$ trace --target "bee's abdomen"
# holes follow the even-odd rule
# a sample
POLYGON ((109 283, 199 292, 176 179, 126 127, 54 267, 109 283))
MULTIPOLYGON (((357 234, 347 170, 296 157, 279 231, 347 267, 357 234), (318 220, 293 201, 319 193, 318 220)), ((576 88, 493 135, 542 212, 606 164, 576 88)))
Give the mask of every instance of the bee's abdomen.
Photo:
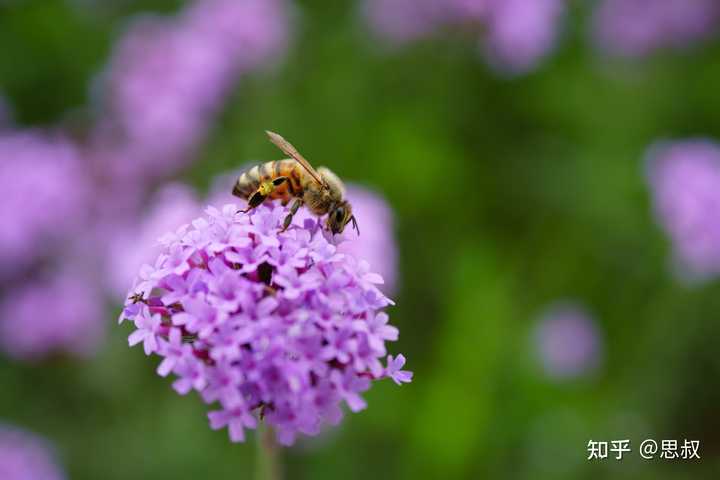
POLYGON ((263 182, 270 181, 283 176, 289 180, 276 187, 270 195, 270 198, 279 198, 284 199, 290 196, 297 196, 302 194, 302 190, 301 173, 297 170, 299 165, 296 161, 289 159, 283 160, 266 162, 252 167, 240 175, 233 189, 233 195, 246 199, 254 193, 263 182))

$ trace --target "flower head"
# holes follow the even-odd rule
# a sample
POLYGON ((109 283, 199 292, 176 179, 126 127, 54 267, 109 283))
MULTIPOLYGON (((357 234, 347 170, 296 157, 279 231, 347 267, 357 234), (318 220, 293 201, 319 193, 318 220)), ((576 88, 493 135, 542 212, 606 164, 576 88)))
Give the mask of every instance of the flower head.
POLYGON ((720 273, 720 180, 720 146, 709 140, 698 139, 674 142, 660 142, 650 147, 647 156, 648 175, 652 191, 656 215, 659 222, 672 240, 676 259, 683 274, 689 277, 705 277, 714 276, 720 273))
POLYGON ((237 213, 237 205, 227 205, 221 209, 208 207, 206 215, 162 239, 164 249, 152 266, 145 266, 130 293, 121 318, 134 321, 136 329, 129 338, 130 344, 143 344, 145 351, 164 357, 157 371, 161 375, 175 374, 174 389, 182 394, 196 389, 207 403, 219 403, 209 415, 211 428, 228 427, 232 441, 244 441, 244 431, 263 419, 276 428, 279 441, 290 445, 298 434, 317 434, 323 422, 337 423, 343 415, 339 405, 344 401, 353 412, 366 407, 361 395, 373 381, 387 376, 401 382, 410 380, 408 372, 398 370, 403 363, 388 357, 387 368, 380 361, 387 355, 385 342, 397 340, 398 330, 388 324, 382 309, 392 303, 375 285, 383 279, 368 270, 366 262, 337 251, 336 239, 322 230, 322 224, 310 218, 296 219, 287 231, 279 231, 289 208, 272 204, 264 205, 247 214, 237 213))
POLYGON ((682 48, 704 39, 717 32, 720 25, 720 4, 715 0, 602 0, 594 16, 594 34, 597 45, 610 54, 627 57, 639 57, 648 55, 659 49, 672 48, 682 48))
POLYGON ((139 170, 147 178, 165 177, 184 166, 211 126, 214 116, 222 106, 222 100, 240 76, 275 59, 284 48, 288 34, 288 19, 285 2, 281 0, 196 0, 174 17, 143 16, 132 22, 116 47, 107 70, 100 79, 105 115, 94 134, 94 158, 104 171, 109 171, 116 181, 118 177, 129 181, 136 178, 139 170))
POLYGON ((367 188, 358 185, 350 184, 347 188, 347 197, 352 205, 354 214, 360 223, 360 235, 353 229, 347 228, 344 233, 345 240, 337 246, 340 253, 346 253, 365 260, 383 277, 384 283, 381 289, 388 294, 394 293, 397 285, 398 270, 397 249, 394 230, 394 216, 391 207, 381 195, 367 188))
POLYGON ((544 312, 540 319, 535 332, 535 337, 538 353, 546 374, 557 379, 573 378, 592 371, 598 367, 601 359, 602 351, 602 342, 595 322, 582 306, 571 303, 564 303, 551 306, 544 312))
POLYGON ((44 440, 34 435, 14 427, 0 424, 0 477, 4 480, 61 480, 65 477, 56 462, 52 452, 44 440))
POLYGON ((555 46, 559 21, 563 15, 565 7, 565 0, 494 0, 488 16, 485 52, 490 61, 502 71, 510 73, 523 73, 534 69, 538 64, 555 46))
MULTIPOLYGON (((399 281, 397 244, 395 234, 395 216, 392 207, 380 193, 359 184, 346 183, 346 198, 352 206, 353 212, 358 221, 361 235, 351 228, 346 228, 342 235, 342 240, 332 251, 346 254, 367 261, 371 269, 379 273, 383 279, 383 284, 379 287, 386 295, 395 294, 399 281)), ((211 185, 207 200, 208 204, 223 204, 238 201, 230 193, 240 171, 218 175, 211 185)), ((307 209, 300 209, 295 216, 298 224, 302 224, 305 219, 316 219, 307 209)), ((305 237, 310 234, 300 234, 305 237)))
POLYGON ((444 26, 466 26, 481 39, 481 49, 492 65, 504 73, 522 73, 532 70, 554 47, 560 21, 565 11, 563 0, 365 0, 363 13, 370 26, 378 35, 396 43, 404 43, 434 33, 444 26))
POLYGON ((0 231, 0 279, 6 278, 33 263, 38 256, 47 255, 50 251, 47 245, 57 245, 74 233, 85 218, 90 189, 78 151, 72 144, 62 138, 37 132, 9 132, 0 132, 0 183, 3 187, 3 199, 0 203, 0 216, 3 220, 3 227, 0 231))
POLYGON ((0 349, 13 358, 25 360, 36 360, 55 353, 68 353, 76 355, 87 355, 93 353, 102 336, 103 303, 94 283, 89 277, 73 268, 66 267, 37 279, 31 280, 13 289, 5 291, 0 302, 0 349))

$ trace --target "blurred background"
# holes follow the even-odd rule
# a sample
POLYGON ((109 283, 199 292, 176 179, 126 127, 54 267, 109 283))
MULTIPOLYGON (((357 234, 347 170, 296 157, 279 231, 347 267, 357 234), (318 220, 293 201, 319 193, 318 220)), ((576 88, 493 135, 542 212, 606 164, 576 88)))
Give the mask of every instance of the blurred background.
POLYGON ((561 479, 565 478, 710 479, 720 471, 720 151, 720 6, 715 0, 151 0, 0 0, 0 383, 0 470, 7 478, 132 479, 249 478, 254 468, 254 444, 231 444, 225 431, 211 431, 199 396, 180 397, 154 370, 159 360, 127 347, 128 324, 115 324, 128 287, 143 262, 152 261, 157 237, 200 215, 206 204, 224 202, 239 167, 281 157, 264 135, 265 128, 282 133, 314 163, 330 167, 353 186, 350 197, 367 209, 357 217, 369 240, 354 245, 388 281, 384 287, 397 303, 388 313, 402 334, 390 353, 404 352, 416 379, 399 389, 385 380, 367 392, 368 410, 347 416, 340 426, 283 451, 288 479, 445 478, 561 479), (700 440, 700 460, 642 460, 637 447, 643 439, 700 440), (588 441, 630 439, 632 451, 623 460, 588 461, 588 441), (24 468, 36 469, 29 477, 11 476, 24 468))

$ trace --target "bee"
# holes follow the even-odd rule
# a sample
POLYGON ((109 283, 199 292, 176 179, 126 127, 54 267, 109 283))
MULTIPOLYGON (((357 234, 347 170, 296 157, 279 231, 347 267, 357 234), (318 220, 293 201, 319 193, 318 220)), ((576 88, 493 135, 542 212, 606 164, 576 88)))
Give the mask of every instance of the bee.
POLYGON ((284 220, 282 231, 288 229, 294 215, 303 204, 313 213, 318 216, 328 214, 325 227, 334 234, 342 233, 346 225, 351 222, 359 236, 359 229, 350 204, 345 198, 345 188, 339 177, 327 168, 319 167, 316 171, 309 163, 289 142, 274 132, 266 131, 270 141, 291 158, 263 163, 252 167, 240 175, 232 191, 233 195, 246 199, 248 203, 247 208, 240 211, 246 213, 259 206, 267 199, 281 199, 284 206, 294 197, 295 199, 289 213, 284 220))

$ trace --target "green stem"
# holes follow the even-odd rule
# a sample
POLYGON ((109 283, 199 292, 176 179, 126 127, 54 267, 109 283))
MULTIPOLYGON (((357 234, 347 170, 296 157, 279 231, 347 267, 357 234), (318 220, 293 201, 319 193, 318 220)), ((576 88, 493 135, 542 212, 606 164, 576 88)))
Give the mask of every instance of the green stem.
POLYGON ((272 429, 261 420, 256 431, 257 449, 256 469, 255 480, 282 480, 282 475, 279 454, 279 449, 272 429))

